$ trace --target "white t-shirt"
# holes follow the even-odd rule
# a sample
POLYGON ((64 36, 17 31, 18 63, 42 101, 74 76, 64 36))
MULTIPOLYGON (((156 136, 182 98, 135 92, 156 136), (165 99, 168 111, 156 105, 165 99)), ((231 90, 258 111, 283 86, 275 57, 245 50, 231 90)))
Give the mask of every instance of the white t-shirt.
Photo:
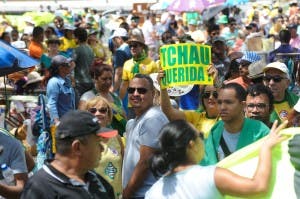
POLYGON ((171 175, 165 176, 161 178, 146 192, 145 199, 205 199, 215 199, 222 198, 222 196, 215 185, 214 176, 216 166, 205 166, 195 165, 183 171, 175 173, 171 175))

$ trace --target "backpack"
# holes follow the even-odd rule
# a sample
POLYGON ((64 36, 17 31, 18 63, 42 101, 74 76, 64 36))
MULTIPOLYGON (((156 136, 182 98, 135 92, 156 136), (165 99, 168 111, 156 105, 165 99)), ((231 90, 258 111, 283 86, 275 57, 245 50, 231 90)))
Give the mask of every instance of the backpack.
POLYGON ((52 148, 52 140, 50 130, 50 117, 49 113, 46 108, 45 95, 41 94, 40 94, 38 98, 38 106, 31 111, 32 128, 32 132, 34 136, 38 137, 37 144, 37 169, 40 169, 43 165, 46 159, 50 159, 54 156, 52 148))

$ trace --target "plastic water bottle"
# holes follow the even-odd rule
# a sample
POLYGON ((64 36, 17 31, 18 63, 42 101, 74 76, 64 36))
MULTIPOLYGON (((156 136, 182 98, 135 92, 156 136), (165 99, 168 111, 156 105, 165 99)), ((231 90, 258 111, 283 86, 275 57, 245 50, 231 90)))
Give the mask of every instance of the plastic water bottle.
POLYGON ((2 173, 3 176, 7 185, 15 185, 15 182, 13 170, 4 163, 4 164, 1 165, 2 173))

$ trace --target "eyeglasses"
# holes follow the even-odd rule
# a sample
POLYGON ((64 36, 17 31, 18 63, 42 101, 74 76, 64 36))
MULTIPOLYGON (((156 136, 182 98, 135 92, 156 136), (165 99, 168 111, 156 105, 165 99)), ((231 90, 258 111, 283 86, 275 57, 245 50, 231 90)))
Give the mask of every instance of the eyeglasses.
POLYGON ((206 99, 210 97, 211 95, 215 98, 218 98, 218 92, 216 91, 211 91, 209 92, 208 90, 206 93, 205 91, 202 95, 203 98, 206 99))
POLYGON ((141 88, 143 87, 140 88, 128 87, 127 91, 129 94, 133 94, 136 90, 139 94, 143 94, 147 93, 148 89, 146 88, 141 88))
POLYGON ((231 26, 238 25, 236 23, 232 23, 230 24, 231 26))
POLYGON ((129 45, 129 48, 133 48, 131 47, 136 48, 140 46, 138 43, 137 43, 133 43, 129 45))
POLYGON ((283 79, 288 79, 286 77, 282 77, 278 75, 274 76, 266 75, 267 76, 263 76, 263 80, 267 82, 270 82, 272 78, 274 82, 277 83, 281 82, 283 79))
POLYGON ((256 104, 250 103, 246 105, 247 107, 247 109, 251 110, 255 108, 255 107, 259 110, 264 110, 268 105, 269 104, 261 103, 256 104))
POLYGON ((106 114, 108 112, 108 108, 107 107, 103 107, 98 109, 94 107, 93 108, 89 108, 88 111, 93 114, 95 114, 98 110, 99 113, 106 114))

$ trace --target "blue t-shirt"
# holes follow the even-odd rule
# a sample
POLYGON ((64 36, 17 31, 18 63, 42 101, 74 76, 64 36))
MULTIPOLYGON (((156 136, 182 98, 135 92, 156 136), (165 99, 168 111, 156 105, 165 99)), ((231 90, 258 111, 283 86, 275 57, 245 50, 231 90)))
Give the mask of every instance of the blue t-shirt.
POLYGON ((119 47, 116 51, 113 57, 114 68, 120 67, 124 67, 123 66, 125 62, 126 61, 132 58, 132 57, 129 46, 127 46, 129 45, 124 43, 124 44, 119 47))
MULTIPOLYGON (((26 164, 24 148, 18 140, 11 136, 10 136, 8 131, 2 128, 0 128, 0 146, 4 147, 2 153, 1 151, 0 160, 0 165, 5 163, 6 164, 13 170, 14 174, 23 173, 27 173, 27 168, 26 164)), ((0 180, 3 179, 2 172, 1 173, 0 180)))

